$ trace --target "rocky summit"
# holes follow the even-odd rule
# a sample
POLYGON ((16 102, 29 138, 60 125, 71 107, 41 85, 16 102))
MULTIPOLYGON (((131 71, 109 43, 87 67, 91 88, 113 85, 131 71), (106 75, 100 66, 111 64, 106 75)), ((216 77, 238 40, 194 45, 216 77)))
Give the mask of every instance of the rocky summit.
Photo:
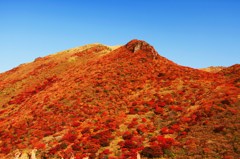
POLYGON ((99 44, 92 44, 60 52, 44 57, 40 57, 31 63, 23 64, 7 72, 0 74, 0 158, 4 159, 19 158, 80 159, 84 158, 97 159, 176 158, 180 159, 205 158, 213 158, 236 159, 240 157, 240 65, 236 64, 212 73, 179 65, 159 55, 153 47, 145 41, 133 40, 125 45, 116 47, 112 47, 99 44))

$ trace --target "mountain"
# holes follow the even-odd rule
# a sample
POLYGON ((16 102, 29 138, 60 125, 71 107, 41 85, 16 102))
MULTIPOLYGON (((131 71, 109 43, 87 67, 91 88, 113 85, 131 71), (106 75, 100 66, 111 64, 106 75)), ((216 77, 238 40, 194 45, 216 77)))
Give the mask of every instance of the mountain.
POLYGON ((19 156, 28 158, 31 153, 38 158, 73 158, 80 159, 86 157, 103 159, 107 158, 114 159, 136 158, 140 156, 144 158, 223 158, 228 159, 240 157, 240 117, 239 113, 240 107, 240 64, 226 68, 217 73, 212 73, 187 67, 181 66, 159 55, 153 47, 144 41, 133 40, 125 45, 116 47, 111 47, 100 44, 93 44, 68 50, 44 57, 37 58, 34 62, 21 65, 0 75, 0 158, 11 158, 19 156))
POLYGON ((209 72, 216 73, 220 71, 226 67, 220 66, 211 66, 206 68, 202 68, 199 70, 201 70, 209 72))

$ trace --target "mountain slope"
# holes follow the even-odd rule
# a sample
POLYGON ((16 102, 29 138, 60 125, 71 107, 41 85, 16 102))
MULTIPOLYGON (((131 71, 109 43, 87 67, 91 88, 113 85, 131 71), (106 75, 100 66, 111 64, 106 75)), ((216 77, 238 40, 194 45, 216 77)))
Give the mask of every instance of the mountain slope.
POLYGON ((207 72, 209 72, 216 73, 220 71, 226 67, 220 66, 215 66, 217 67, 213 66, 209 66, 211 67, 203 68, 199 69, 207 72))
POLYGON ((240 103, 239 94, 239 74, 234 70, 239 70, 239 65, 225 69, 218 73, 210 73, 186 67, 180 66, 157 54, 154 48, 144 41, 133 40, 125 45, 115 49, 99 44, 95 44, 73 49, 38 59, 31 63, 22 65, 14 69, 0 75, 0 148, 1 158, 11 158, 16 151, 27 153, 36 147, 39 156, 50 158, 66 157, 82 158, 86 156, 92 158, 136 158, 138 152, 143 157, 165 157, 170 158, 175 156, 179 158, 208 158, 219 157, 238 158, 240 150, 240 135, 238 131, 240 127, 239 112, 240 103))

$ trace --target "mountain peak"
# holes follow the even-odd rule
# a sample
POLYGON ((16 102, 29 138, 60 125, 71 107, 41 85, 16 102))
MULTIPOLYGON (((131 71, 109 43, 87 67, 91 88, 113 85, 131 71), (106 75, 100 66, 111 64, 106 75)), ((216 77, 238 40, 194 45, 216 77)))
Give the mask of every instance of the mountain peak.
POLYGON ((140 50, 146 52, 152 53, 154 59, 155 57, 156 59, 157 54, 158 55, 156 51, 153 46, 152 46, 146 42, 141 40, 133 39, 135 40, 132 40, 125 45, 126 48, 130 51, 134 53, 139 51, 140 50))

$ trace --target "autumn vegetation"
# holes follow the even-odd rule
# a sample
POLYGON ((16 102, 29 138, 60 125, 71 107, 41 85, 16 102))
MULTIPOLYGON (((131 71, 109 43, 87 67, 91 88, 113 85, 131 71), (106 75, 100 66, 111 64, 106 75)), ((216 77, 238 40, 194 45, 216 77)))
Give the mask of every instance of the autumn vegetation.
POLYGON ((94 44, 68 50, 44 57, 37 58, 34 62, 21 65, 0 75, 0 158, 13 158, 16 151, 37 150, 37 158, 63 158, 68 159, 72 158, 81 159, 85 157, 104 159, 135 159, 139 153, 142 158, 177 158, 181 159, 194 158, 216 158, 233 159, 240 158, 240 65, 238 64, 223 69, 216 73, 212 73, 187 67, 181 66, 159 55, 152 46, 143 41, 133 40, 123 46, 114 49, 100 44, 94 44))

